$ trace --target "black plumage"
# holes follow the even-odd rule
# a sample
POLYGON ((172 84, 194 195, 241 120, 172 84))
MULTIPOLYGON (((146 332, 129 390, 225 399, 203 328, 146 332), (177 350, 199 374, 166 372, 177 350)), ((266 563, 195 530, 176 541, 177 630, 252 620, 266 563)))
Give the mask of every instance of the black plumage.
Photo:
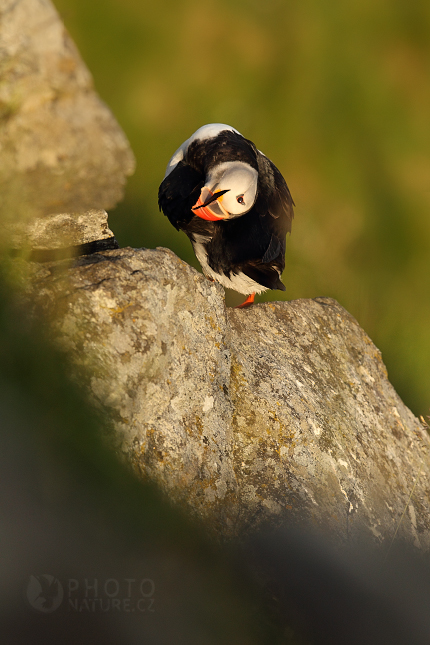
MULTIPOLYGON (((291 231, 293 215, 293 201, 286 183, 276 166, 249 141, 229 126, 213 124, 197 131, 173 156, 159 191, 159 206, 174 226, 188 235, 205 274, 219 281, 225 286, 245 294, 253 294, 269 289, 286 290, 280 278, 285 265, 286 234, 291 231), (223 209, 222 219, 214 221, 203 219, 202 208, 211 216, 216 196, 232 191, 228 198, 231 205, 235 187, 231 172, 243 170, 250 182, 255 175, 254 199, 252 206, 242 214, 230 214, 223 209), (214 193, 211 206, 205 207, 208 201, 196 209, 199 198, 212 179, 213 186, 209 186, 214 193), (213 179, 220 168, 228 168, 223 177, 225 191, 217 192, 218 183, 213 179)), ((239 205, 243 200, 243 194, 235 197, 239 205)))

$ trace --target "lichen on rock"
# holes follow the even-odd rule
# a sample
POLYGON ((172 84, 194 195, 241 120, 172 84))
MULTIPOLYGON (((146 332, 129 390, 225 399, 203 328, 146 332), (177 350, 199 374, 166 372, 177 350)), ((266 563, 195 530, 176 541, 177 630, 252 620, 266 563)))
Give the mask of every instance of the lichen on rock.
POLYGON ((226 309, 221 285, 211 282, 166 249, 147 250, 126 248, 83 257, 60 270, 51 271, 48 265, 35 270, 31 291, 38 304, 53 316, 57 338, 67 346, 75 363, 85 370, 93 399, 111 413, 124 450, 141 476, 155 479, 174 498, 211 523, 222 536, 241 535, 266 522, 311 523, 343 542, 367 537, 389 543, 398 527, 397 536, 427 550, 430 544, 428 465, 430 441, 425 429, 398 397, 389 381, 380 353, 355 320, 335 300, 324 298, 260 304, 244 310, 226 309))

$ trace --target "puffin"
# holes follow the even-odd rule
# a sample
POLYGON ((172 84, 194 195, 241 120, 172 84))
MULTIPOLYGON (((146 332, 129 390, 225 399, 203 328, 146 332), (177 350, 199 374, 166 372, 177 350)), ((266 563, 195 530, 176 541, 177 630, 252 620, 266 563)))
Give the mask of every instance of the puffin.
POLYGON ((248 297, 239 307, 246 307, 253 304, 255 295, 268 290, 286 290, 280 278, 285 266, 286 233, 291 232, 294 203, 284 178, 272 161, 256 148, 253 142, 245 138, 234 128, 228 125, 216 123, 202 126, 178 148, 169 161, 164 178, 159 188, 158 201, 160 209, 176 229, 184 231, 191 241, 196 256, 206 277, 248 297))

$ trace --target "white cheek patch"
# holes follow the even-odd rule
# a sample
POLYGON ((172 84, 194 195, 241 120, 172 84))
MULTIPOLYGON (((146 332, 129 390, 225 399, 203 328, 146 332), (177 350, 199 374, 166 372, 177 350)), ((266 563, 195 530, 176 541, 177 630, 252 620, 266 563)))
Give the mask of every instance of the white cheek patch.
POLYGON ((212 192, 223 190, 229 191, 220 200, 224 209, 231 215, 236 216, 243 215, 251 209, 255 201, 257 191, 258 177, 258 172, 252 166, 247 163, 238 161, 220 163, 212 169, 207 179, 207 185, 212 192), (236 198, 242 194, 244 197, 244 204, 240 204, 236 198))

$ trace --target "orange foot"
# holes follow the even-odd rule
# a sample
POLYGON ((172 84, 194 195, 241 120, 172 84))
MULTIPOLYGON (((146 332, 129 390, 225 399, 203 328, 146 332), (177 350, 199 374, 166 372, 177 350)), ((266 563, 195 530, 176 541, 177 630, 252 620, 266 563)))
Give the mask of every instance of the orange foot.
POLYGON ((255 295, 255 293, 253 293, 248 296, 248 297, 243 303, 235 307, 236 308, 243 308, 248 307, 254 303, 255 295))

